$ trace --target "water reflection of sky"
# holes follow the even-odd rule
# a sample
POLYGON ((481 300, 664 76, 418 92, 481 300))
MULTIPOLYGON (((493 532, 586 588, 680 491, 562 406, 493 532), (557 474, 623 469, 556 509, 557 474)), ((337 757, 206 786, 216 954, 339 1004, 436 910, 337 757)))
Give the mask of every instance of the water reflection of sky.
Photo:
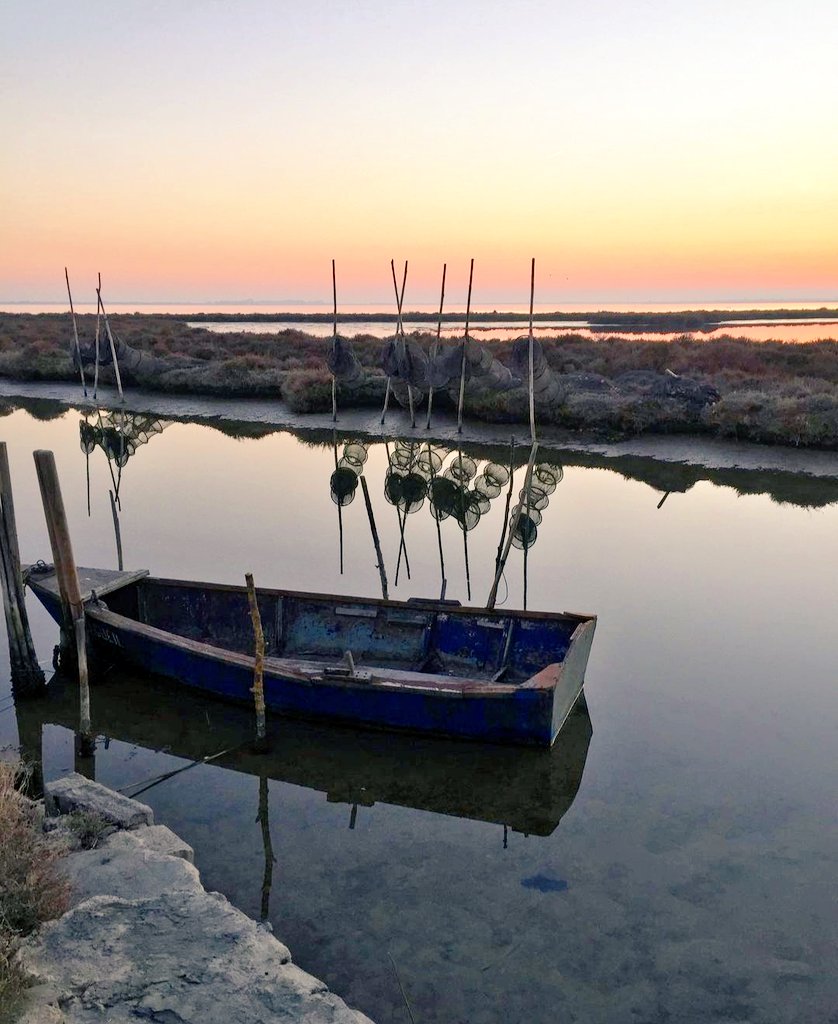
MULTIPOLYGON (((580 792, 550 838, 511 836, 506 850, 497 825, 381 803, 359 810, 355 829, 348 830, 349 808, 300 785, 270 783, 270 811, 276 865, 270 917, 298 961, 380 1022, 401 1019, 404 1009, 388 955, 392 955, 418 1021, 673 1020, 827 1020, 838 998, 830 956, 836 936, 828 886, 834 871, 835 732, 838 716, 834 619, 838 595, 838 503, 812 510, 701 481, 655 510, 662 492, 602 468, 566 467, 528 558, 529 606, 597 612, 600 617, 585 686, 593 731, 580 792), (532 877, 556 883, 529 887, 532 877)), ((168 576, 240 582, 248 569, 261 585, 376 595, 379 583, 361 495, 344 512, 346 575, 337 576, 337 514, 328 494, 333 450, 305 445, 288 433, 240 441, 203 426, 171 424, 128 461, 121 484, 125 564, 168 576)), ((158 816, 194 844, 205 882, 257 915, 263 867, 257 778, 206 765, 190 770, 146 793, 158 816)), ((45 446, 55 450, 78 562, 115 565, 107 462, 99 449, 90 458, 92 516, 86 517, 85 460, 79 448, 77 413, 44 422, 19 411, 3 419, 1 435, 9 444, 23 558, 49 557, 30 451, 45 446)), ((433 595, 440 591, 435 525, 426 508, 406 521, 412 580, 402 577, 396 596, 433 595)), ((97 774, 106 783, 123 786, 185 762, 116 738, 97 754, 97 774)), ((469 536, 473 593, 487 594, 502 515, 501 498, 469 536)), ((366 469, 389 572, 399 549, 395 511, 382 497, 386 452, 374 444, 366 469)), ((461 537, 454 523, 442 523, 450 597, 465 599, 461 537)), ((72 743, 65 728, 45 728, 46 772, 53 775, 72 767, 72 743)), ((48 658, 56 631, 33 603, 33 626, 40 655, 48 658)), ((515 552, 507 572, 509 606, 521 604, 521 554, 515 552)), ((0 744, 16 742, 14 715, 0 713, 0 744)))

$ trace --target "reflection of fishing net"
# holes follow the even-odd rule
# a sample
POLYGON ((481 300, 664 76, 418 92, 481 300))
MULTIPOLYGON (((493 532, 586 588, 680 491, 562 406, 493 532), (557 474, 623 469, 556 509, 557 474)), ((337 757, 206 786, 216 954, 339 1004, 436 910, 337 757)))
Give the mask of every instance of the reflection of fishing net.
POLYGON ((123 467, 140 446, 147 443, 152 437, 162 432, 168 425, 167 421, 138 414, 131 414, 120 411, 99 413, 98 423, 90 423, 86 420, 80 421, 80 445, 85 454, 91 454, 96 446, 102 448, 108 459, 123 467))
POLYGON ((487 463, 482 473, 474 483, 474 489, 490 499, 496 498, 509 480, 509 471, 504 467, 494 463, 487 463))
POLYGON ((477 468, 475 461, 469 457, 459 453, 445 471, 443 475, 458 483, 465 484, 475 476, 477 468))
POLYGON ((435 476, 439 471, 442 465, 443 460, 439 453, 429 445, 425 445, 421 450, 417 458, 417 470, 427 477, 435 476))
POLYGON ((344 445, 342 460, 346 465, 358 467, 358 471, 366 463, 368 456, 367 448, 364 444, 356 442, 350 442, 344 445))
POLYGON ((330 490, 332 501, 339 506, 347 506, 353 501, 358 484, 358 476, 352 468, 339 465, 332 474, 330 480, 330 490))
POLYGON ((544 463, 534 465, 529 483, 519 493, 519 503, 510 511, 510 528, 512 532, 512 542, 515 547, 521 549, 529 549, 537 540, 537 529, 542 521, 542 512, 549 504, 549 497, 563 477, 563 471, 561 466, 544 463))
POLYGON ((385 496, 387 501, 407 514, 414 513, 422 507, 427 491, 427 483, 423 477, 413 472, 404 473, 392 468, 387 471, 385 479, 385 496))
POLYGON ((365 374, 362 366, 355 353, 349 340, 337 335, 332 340, 326 359, 330 372, 343 387, 356 387, 363 381, 365 374))
POLYGON ((432 514, 440 522, 450 517, 456 520, 461 529, 467 532, 476 526, 484 512, 486 499, 483 495, 467 489, 448 476, 441 476, 433 479, 428 488, 430 497, 432 514))
MULTIPOLYGON (((533 348, 533 393, 535 402, 544 405, 551 405, 558 401, 561 393, 559 384, 548 364, 540 341, 534 338, 532 342, 533 348)), ((529 377, 529 346, 530 342, 528 337, 520 337, 513 343, 512 352, 512 361, 515 372, 526 382, 529 377)))

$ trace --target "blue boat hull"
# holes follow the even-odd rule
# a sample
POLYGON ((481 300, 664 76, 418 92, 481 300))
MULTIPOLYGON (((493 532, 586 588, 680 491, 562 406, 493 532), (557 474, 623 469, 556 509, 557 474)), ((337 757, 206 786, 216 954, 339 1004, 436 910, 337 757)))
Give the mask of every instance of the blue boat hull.
MULTIPOLYGON (((375 656, 365 657, 361 665, 370 671, 331 679, 323 666, 299 655, 266 658, 264 676, 265 703, 270 710, 282 714, 329 719, 369 726, 504 743, 550 747, 580 693, 595 623, 593 617, 574 617, 569 626, 561 663, 551 663, 520 684, 495 683, 490 679, 467 679, 376 666, 375 656)), ((121 661, 228 700, 252 704, 253 655, 185 637, 131 618, 94 602, 87 605, 88 635, 96 653, 106 662, 121 661)), ((476 613, 442 606, 426 614, 445 619, 446 643, 454 636, 464 646, 467 632, 475 633, 475 622, 499 630, 483 611, 476 613)), ((34 582, 33 588, 55 619, 60 620, 60 606, 55 595, 34 582)), ((415 607, 399 602, 367 602, 376 611, 415 613, 415 607)), ((213 594, 225 593, 238 602, 241 598, 240 588, 218 588, 213 594)), ((165 581, 167 586, 194 589, 203 586, 165 581)), ((542 616, 545 631, 559 617, 542 616)), ((267 592, 266 609, 272 594, 298 599, 302 596, 267 592)), ((530 628, 535 636, 540 619, 531 617, 530 628)), ((157 581, 150 580, 147 590, 153 596, 157 581)), ((331 606, 344 599, 325 596, 331 606)), ((337 635, 338 648, 344 637, 337 635)))

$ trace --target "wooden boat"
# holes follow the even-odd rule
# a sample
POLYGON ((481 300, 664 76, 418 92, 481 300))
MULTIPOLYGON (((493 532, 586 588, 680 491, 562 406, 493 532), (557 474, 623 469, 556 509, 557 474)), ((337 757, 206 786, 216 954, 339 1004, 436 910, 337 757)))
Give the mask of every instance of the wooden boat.
MULTIPOLYGON (((267 708, 280 713, 348 722, 360 725, 524 745, 551 746, 581 692, 596 621, 596 616, 463 608, 457 602, 413 600, 405 602, 260 589, 257 596, 266 640, 264 683, 267 708)), ((245 587, 152 578, 145 572, 77 569, 93 651, 111 661, 124 661, 222 698, 251 702, 253 636, 245 587)), ((30 570, 29 585, 56 620, 61 619, 58 585, 53 568, 30 570)))

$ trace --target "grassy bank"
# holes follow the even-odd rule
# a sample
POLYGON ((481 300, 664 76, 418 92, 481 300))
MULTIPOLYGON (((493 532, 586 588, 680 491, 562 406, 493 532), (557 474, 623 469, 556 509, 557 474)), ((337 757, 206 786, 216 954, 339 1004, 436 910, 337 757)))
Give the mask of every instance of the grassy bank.
MULTIPOLYGON (((630 335, 587 340, 567 333, 543 341, 547 361, 561 383, 561 400, 539 412, 540 419, 582 436, 614 439, 645 433, 691 433, 761 442, 838 449, 838 341, 830 339, 811 343, 756 342, 731 336, 704 340, 686 337, 670 341, 633 340, 630 335), (714 390, 719 398, 707 404, 664 393, 637 370, 660 375, 667 370, 714 390)), ((328 341, 291 329, 278 334, 220 333, 187 326, 186 318, 135 314, 114 316, 112 322, 118 337, 143 357, 123 374, 132 383, 161 392, 244 397, 281 397, 297 412, 326 411, 330 406, 330 379, 325 362, 328 341)), ((77 380, 67 354, 72 328, 67 314, 0 314, 0 376, 30 380, 77 380)), ((469 389, 466 402, 467 415, 493 422, 524 422, 527 414, 526 396, 520 388, 502 395, 469 389)), ((361 335, 352 342, 368 375, 361 389, 340 395, 341 405, 376 405, 383 400, 385 380, 379 365, 382 340, 361 335)), ((484 342, 500 362, 509 362, 512 347, 506 341, 484 342)), ((93 338, 94 316, 81 316, 78 324, 83 344, 93 338)), ((448 396, 441 393, 434 403, 451 406, 448 396)), ((432 335, 416 334, 427 349, 432 335)))
POLYGON ((0 761, 0 1022, 12 1021, 23 990, 24 982, 12 958, 21 939, 32 932, 42 923, 62 914, 68 905, 68 886, 56 871, 57 847, 46 839, 35 812, 35 806, 23 797, 18 788, 25 774, 20 764, 0 761))

